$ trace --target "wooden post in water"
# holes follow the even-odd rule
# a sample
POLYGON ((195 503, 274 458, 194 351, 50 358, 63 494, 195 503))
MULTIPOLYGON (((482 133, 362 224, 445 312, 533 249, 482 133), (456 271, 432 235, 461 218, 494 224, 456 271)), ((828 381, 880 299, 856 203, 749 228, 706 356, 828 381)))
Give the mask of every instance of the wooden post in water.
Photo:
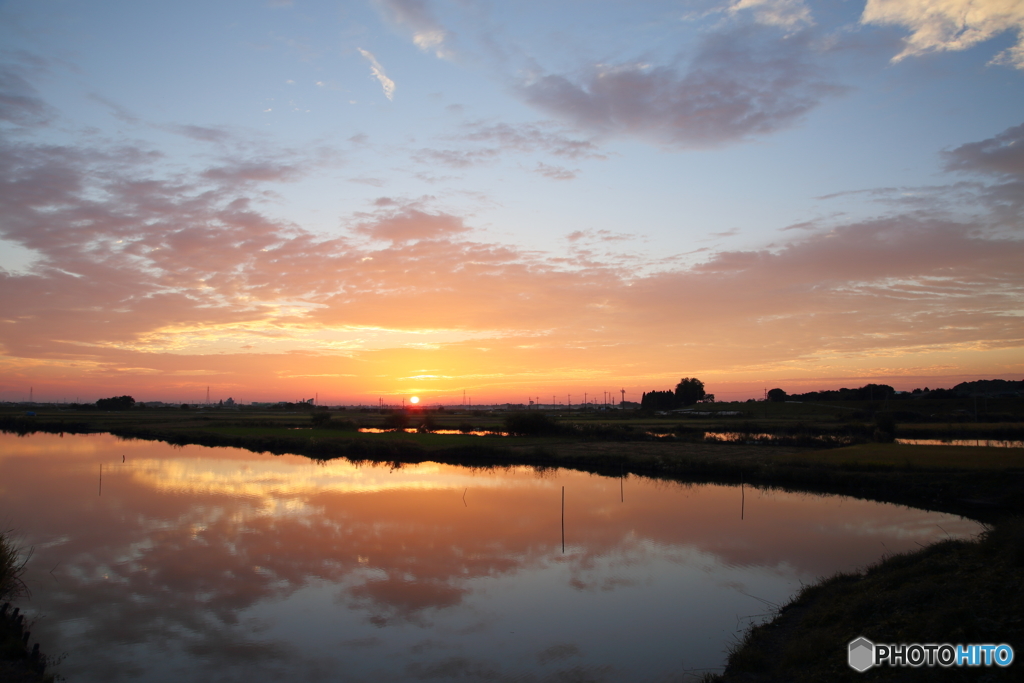
POLYGON ((745 508, 745 486, 741 472, 741 522, 744 518, 745 508))
POLYGON ((562 551, 564 555, 565 549, 565 541, 564 518, 565 488, 563 484, 562 488, 561 499, 561 521, 562 543, 562 551))
POLYGON ((99 479, 99 493, 98 495, 102 496, 102 463, 100 464, 99 479))
POLYGON ((624 465, 620 464, 620 502, 624 502, 624 487, 623 489, 624 465))

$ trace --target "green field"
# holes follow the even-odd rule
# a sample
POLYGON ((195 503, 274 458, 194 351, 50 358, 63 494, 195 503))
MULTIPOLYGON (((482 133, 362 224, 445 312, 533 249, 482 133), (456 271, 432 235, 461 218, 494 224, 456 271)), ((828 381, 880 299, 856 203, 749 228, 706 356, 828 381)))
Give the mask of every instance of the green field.
POLYGON ((788 457, 789 461, 840 466, 875 466, 892 468, 949 469, 985 469, 989 470, 1010 469, 1024 470, 1024 449, 968 446, 941 446, 868 443, 827 450, 820 450, 788 457))

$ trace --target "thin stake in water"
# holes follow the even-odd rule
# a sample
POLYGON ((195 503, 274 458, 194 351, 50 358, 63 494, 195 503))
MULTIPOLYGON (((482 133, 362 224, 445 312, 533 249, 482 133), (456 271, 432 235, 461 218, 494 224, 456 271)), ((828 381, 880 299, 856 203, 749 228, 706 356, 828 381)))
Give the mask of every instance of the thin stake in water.
POLYGON ((741 473, 741 522, 744 518, 745 508, 745 488, 743 478, 741 473))
POLYGON ((623 485, 624 471, 624 467, 620 462, 620 502, 624 502, 624 490, 623 485))
POLYGON ((99 481, 99 494, 101 497, 102 493, 102 463, 100 464, 99 481))
POLYGON ((561 495, 561 521, 562 543, 562 551, 564 555, 565 549, 565 540, 564 517, 565 489, 563 484, 561 495))

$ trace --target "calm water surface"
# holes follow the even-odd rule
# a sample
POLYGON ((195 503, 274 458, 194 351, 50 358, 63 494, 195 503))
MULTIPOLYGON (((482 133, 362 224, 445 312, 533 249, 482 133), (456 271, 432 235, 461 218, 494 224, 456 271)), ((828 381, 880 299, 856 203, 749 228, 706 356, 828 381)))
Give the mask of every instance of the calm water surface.
POLYGON ((588 475, 562 470, 540 473, 526 467, 490 472, 433 464, 392 469, 194 446, 178 448, 155 442, 124 442, 110 436, 0 435, 0 519, 34 549, 27 576, 34 596, 22 604, 36 620, 32 634, 50 654, 66 653, 57 669, 70 683, 122 681, 557 681, 673 681, 723 666, 726 648, 744 628, 820 576, 864 566, 882 557, 948 537, 973 536, 981 526, 953 516, 841 498, 588 475), (565 490, 563 551, 561 487, 565 490))

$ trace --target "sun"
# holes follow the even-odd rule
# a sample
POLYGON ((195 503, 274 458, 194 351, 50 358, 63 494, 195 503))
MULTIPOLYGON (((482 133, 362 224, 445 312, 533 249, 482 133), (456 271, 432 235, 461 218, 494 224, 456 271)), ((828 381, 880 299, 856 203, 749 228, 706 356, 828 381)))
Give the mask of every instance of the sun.
POLYGON ((409 401, 413 404, 418 404, 420 400, 418 396, 412 396, 409 401))

